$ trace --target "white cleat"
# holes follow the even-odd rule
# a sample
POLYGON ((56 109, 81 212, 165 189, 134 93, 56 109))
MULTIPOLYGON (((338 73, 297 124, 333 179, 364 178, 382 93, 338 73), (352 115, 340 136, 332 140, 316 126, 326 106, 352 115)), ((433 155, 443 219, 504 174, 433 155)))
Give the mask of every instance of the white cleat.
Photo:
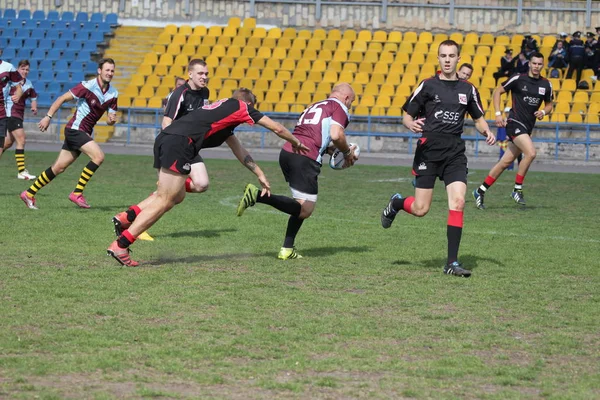
POLYGON ((36 179, 36 176, 29 173, 27 169, 26 169, 17 174, 17 178, 23 180, 32 180, 36 179))
POLYGON ((28 208, 34 210, 38 210, 38 206, 37 208, 36 203, 35 197, 30 197, 27 195, 27 191, 23 191, 20 195, 21 200, 25 203, 28 208))

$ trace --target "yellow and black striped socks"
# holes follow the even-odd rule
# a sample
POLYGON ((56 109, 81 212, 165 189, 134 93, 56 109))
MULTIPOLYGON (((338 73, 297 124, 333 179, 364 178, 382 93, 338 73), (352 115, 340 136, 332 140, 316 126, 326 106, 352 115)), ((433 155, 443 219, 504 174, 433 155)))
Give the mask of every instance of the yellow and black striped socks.
POLYGON ((39 176, 26 192, 29 197, 34 197, 41 188, 45 186, 56 177, 51 168, 51 166, 41 174, 39 176))
POLYGON ((100 166, 94 163, 95 162, 90 161, 83 170, 81 174, 77 185, 74 191, 75 194, 81 194, 85 188, 87 184, 95 172, 100 166))
POLYGON ((24 149, 16 149, 15 152, 15 157, 18 170, 19 174, 25 170, 25 158, 24 149))

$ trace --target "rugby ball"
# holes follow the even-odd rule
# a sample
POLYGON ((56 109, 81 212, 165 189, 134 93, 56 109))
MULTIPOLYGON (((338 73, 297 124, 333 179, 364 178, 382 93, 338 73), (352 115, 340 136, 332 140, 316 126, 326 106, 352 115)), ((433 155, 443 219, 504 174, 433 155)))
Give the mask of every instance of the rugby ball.
MULTIPOLYGON (((340 170, 344 168, 343 167, 345 159, 343 153, 343 152, 336 148, 331 156, 329 164, 332 169, 340 170)), ((354 154, 358 157, 360 154, 360 149, 358 145, 354 143, 349 143, 349 147, 354 147, 354 154)))

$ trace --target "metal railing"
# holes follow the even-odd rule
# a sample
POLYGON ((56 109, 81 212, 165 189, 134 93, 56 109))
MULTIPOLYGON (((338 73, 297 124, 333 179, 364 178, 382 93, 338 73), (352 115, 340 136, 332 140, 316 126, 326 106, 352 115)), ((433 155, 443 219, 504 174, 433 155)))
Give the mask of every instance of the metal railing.
MULTIPOLYGON (((412 154, 416 145, 415 141, 422 136, 405 130, 407 129, 401 123, 401 117, 391 117, 353 116, 353 122, 345 134, 350 137, 361 137, 366 138, 366 144, 361 151, 368 153, 372 152, 371 142, 382 137, 405 139, 407 143, 407 153, 412 154), (395 124, 401 132, 385 132, 381 127, 389 127, 395 124), (367 128, 360 130, 352 129, 359 124, 367 128)), ((536 129, 554 130, 554 137, 532 137, 534 143, 543 143, 554 144, 554 160, 559 159, 561 145, 580 145, 585 146, 585 161, 590 161, 590 150, 592 146, 600 146, 600 125, 544 122, 536 124, 536 129), (579 137, 564 137, 560 135, 563 130, 577 131, 584 133, 579 137), (597 132, 594 138, 592 132, 597 132)), ((163 109, 129 108, 123 111, 124 121, 117 124, 120 129, 127 129, 123 139, 118 141, 129 145, 134 145, 132 130, 137 129, 149 129, 154 131, 154 137, 160 132, 163 113, 163 109), (155 122, 132 122, 137 119, 153 120, 155 122)), ((63 126, 69 121, 65 118, 71 112, 65 108, 60 108, 50 123, 56 126, 56 141, 60 143, 60 136, 63 126)), ((267 131, 261 128, 252 127, 247 125, 240 125, 235 131, 240 132, 251 132, 260 135, 260 148, 265 148, 267 131)), ((472 142, 473 146, 474 157, 478 158, 480 154, 479 143, 486 140, 477 131, 475 135, 463 134, 462 138, 468 142, 472 142)), ((274 119, 284 121, 296 121, 300 114, 286 113, 264 113, 274 119)), ((26 119, 25 122, 38 122, 40 119, 26 119)), ((488 121, 493 130, 493 121, 488 121)), ((107 125, 103 121, 97 125, 107 125)))

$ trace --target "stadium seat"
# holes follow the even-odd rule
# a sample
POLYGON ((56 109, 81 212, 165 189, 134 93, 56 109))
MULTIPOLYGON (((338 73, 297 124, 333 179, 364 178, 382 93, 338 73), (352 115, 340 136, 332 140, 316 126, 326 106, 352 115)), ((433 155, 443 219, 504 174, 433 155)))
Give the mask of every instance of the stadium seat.
POLYGON ((402 42, 411 43, 416 43, 418 40, 418 36, 416 32, 412 31, 408 31, 404 33, 402 42))
POLYGON ((111 27, 114 26, 118 25, 118 15, 114 13, 110 13, 106 15, 105 20, 106 23, 110 24, 111 27))

